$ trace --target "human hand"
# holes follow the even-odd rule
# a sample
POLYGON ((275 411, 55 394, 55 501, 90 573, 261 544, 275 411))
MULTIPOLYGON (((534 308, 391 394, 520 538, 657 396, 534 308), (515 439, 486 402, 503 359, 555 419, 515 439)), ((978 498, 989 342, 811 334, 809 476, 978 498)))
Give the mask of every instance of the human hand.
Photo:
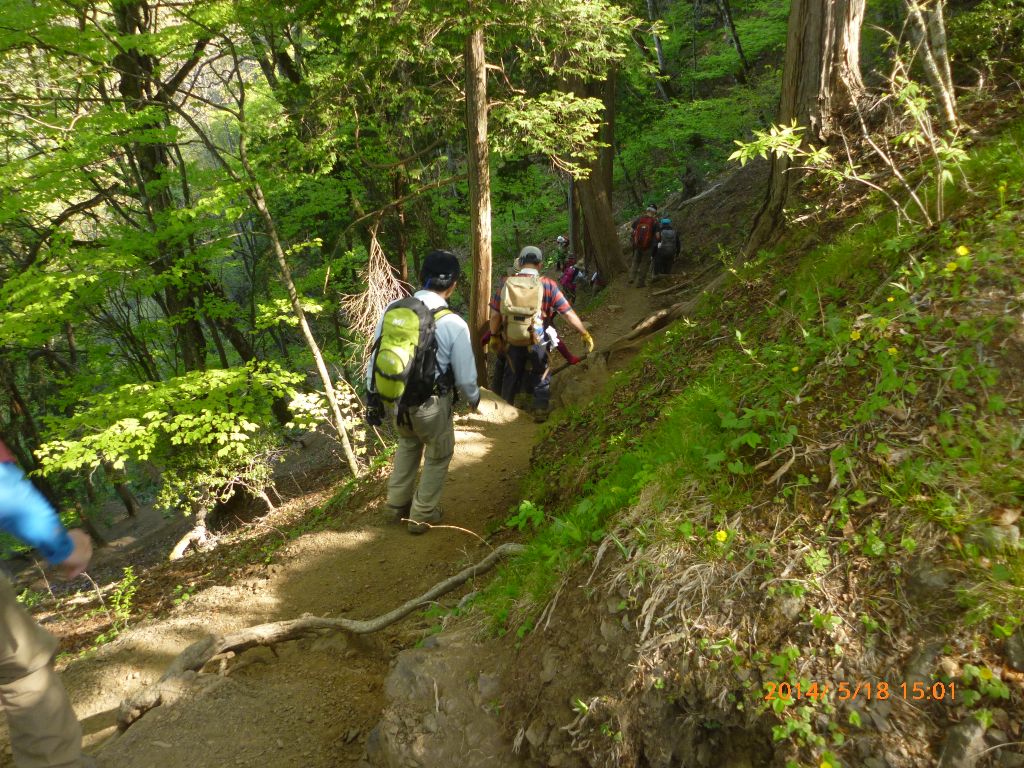
POLYGON ((381 426, 383 423, 383 409, 378 407, 370 406, 366 408, 365 420, 368 426, 375 427, 381 426))
POLYGON ((72 553, 63 561, 57 565, 57 570, 66 579, 73 579, 84 572, 92 556, 93 546, 90 537, 80 529, 72 529, 68 533, 73 543, 72 553))
POLYGON ((588 354, 593 352, 594 348, 594 341, 592 335, 588 332, 585 331, 581 336, 586 348, 588 354))

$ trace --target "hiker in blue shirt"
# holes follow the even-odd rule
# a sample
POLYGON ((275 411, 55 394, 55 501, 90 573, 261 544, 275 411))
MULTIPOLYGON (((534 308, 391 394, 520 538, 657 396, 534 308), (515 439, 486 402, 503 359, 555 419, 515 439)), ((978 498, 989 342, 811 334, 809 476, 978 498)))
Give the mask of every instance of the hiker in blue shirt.
MULTIPOLYGON (((33 621, 18 601, 9 582, 0 577, 0 695, 8 720, 14 761, 18 768, 86 768, 95 764, 81 752, 81 729, 62 683, 52 665, 57 646, 57 640, 33 621)), ((67 578, 74 578, 85 570, 92 555, 92 544, 87 534, 79 530, 66 531, 52 506, 28 480, 5 445, 0 441, 0 528, 36 549, 67 578)))

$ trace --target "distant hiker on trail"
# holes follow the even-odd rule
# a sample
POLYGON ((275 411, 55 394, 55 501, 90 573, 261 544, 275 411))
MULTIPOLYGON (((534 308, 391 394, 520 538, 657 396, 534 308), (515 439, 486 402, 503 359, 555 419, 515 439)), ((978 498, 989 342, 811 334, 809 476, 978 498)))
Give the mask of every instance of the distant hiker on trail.
MULTIPOLYGON (((96 764, 81 752, 82 731, 61 681, 53 667, 53 659, 57 649, 57 640, 33 621, 18 601, 9 582, 0 577, 0 697, 7 715, 14 762, 18 768, 90 768, 96 764)), ((6 446, 0 441, 0 529, 35 548, 69 580, 84 572, 92 555, 92 544, 87 534, 79 530, 66 531, 52 506, 26 478, 6 446)))
POLYGON ((569 257, 559 280, 559 285, 564 294, 568 297, 570 301, 575 301, 577 288, 578 284, 582 281, 586 280, 587 276, 583 265, 578 265, 574 257, 569 257))
POLYGON ((655 280, 671 274, 673 263, 680 253, 681 246, 679 238, 669 218, 662 218, 660 222, 660 238, 655 256, 653 270, 655 280))
POLYGON ((492 295, 490 317, 491 349, 497 353, 507 355, 507 361, 501 395, 508 403, 513 404, 517 393, 532 384, 535 419, 542 420, 547 416, 550 398, 550 374, 545 328, 550 326, 557 314, 562 315, 582 337, 589 353, 593 350, 593 340, 554 280, 540 275, 543 262, 542 252, 535 246, 526 246, 520 252, 521 269, 516 275, 508 278, 500 289, 492 295))
POLYGON ((385 413, 393 419, 400 437, 388 486, 387 504, 397 521, 408 518, 408 532, 421 535, 442 518, 440 499, 455 446, 453 410, 457 387, 475 411, 481 398, 468 324, 448 307, 447 303, 461 276, 461 268, 455 254, 436 250, 427 255, 421 271, 422 290, 389 305, 377 325, 373 347, 367 369, 368 423, 380 424, 385 413), (425 452, 422 476, 416 486, 417 472, 425 452))
POLYGON ((560 275, 564 271, 567 262, 570 256, 569 249, 570 242, 567 237, 560 235, 556 238, 557 249, 555 258, 556 264, 556 269, 560 275))
POLYGON ((644 214, 633 220, 631 224, 632 232, 633 261, 629 279, 630 284, 634 284, 638 287, 643 287, 655 256, 660 238, 660 222, 657 216, 657 209, 655 205, 649 203, 644 214))

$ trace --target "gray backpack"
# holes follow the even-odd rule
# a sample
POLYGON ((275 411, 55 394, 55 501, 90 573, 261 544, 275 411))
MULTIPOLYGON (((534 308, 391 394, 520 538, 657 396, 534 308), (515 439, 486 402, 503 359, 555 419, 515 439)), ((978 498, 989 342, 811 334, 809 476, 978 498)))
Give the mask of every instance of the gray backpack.
POLYGON ((658 249, 660 256, 675 256, 677 245, 677 234, 674 229, 664 227, 661 231, 661 238, 658 249))

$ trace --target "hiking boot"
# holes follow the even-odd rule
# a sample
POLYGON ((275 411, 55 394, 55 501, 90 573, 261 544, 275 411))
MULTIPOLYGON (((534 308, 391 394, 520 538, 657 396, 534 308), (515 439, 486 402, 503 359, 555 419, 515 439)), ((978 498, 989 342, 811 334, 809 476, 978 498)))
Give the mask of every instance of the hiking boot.
POLYGON ((439 506, 432 511, 421 521, 410 520, 408 523, 408 530, 410 534, 416 535, 420 535, 427 532, 433 524, 440 522, 443 512, 439 506))
POLYGON ((545 423, 548 419, 550 415, 550 410, 537 408, 531 411, 531 417, 535 423, 540 424, 545 423))
POLYGON ((387 505, 387 509, 391 512, 394 522, 399 523, 404 519, 408 519, 411 511, 411 502, 401 506, 387 505))

